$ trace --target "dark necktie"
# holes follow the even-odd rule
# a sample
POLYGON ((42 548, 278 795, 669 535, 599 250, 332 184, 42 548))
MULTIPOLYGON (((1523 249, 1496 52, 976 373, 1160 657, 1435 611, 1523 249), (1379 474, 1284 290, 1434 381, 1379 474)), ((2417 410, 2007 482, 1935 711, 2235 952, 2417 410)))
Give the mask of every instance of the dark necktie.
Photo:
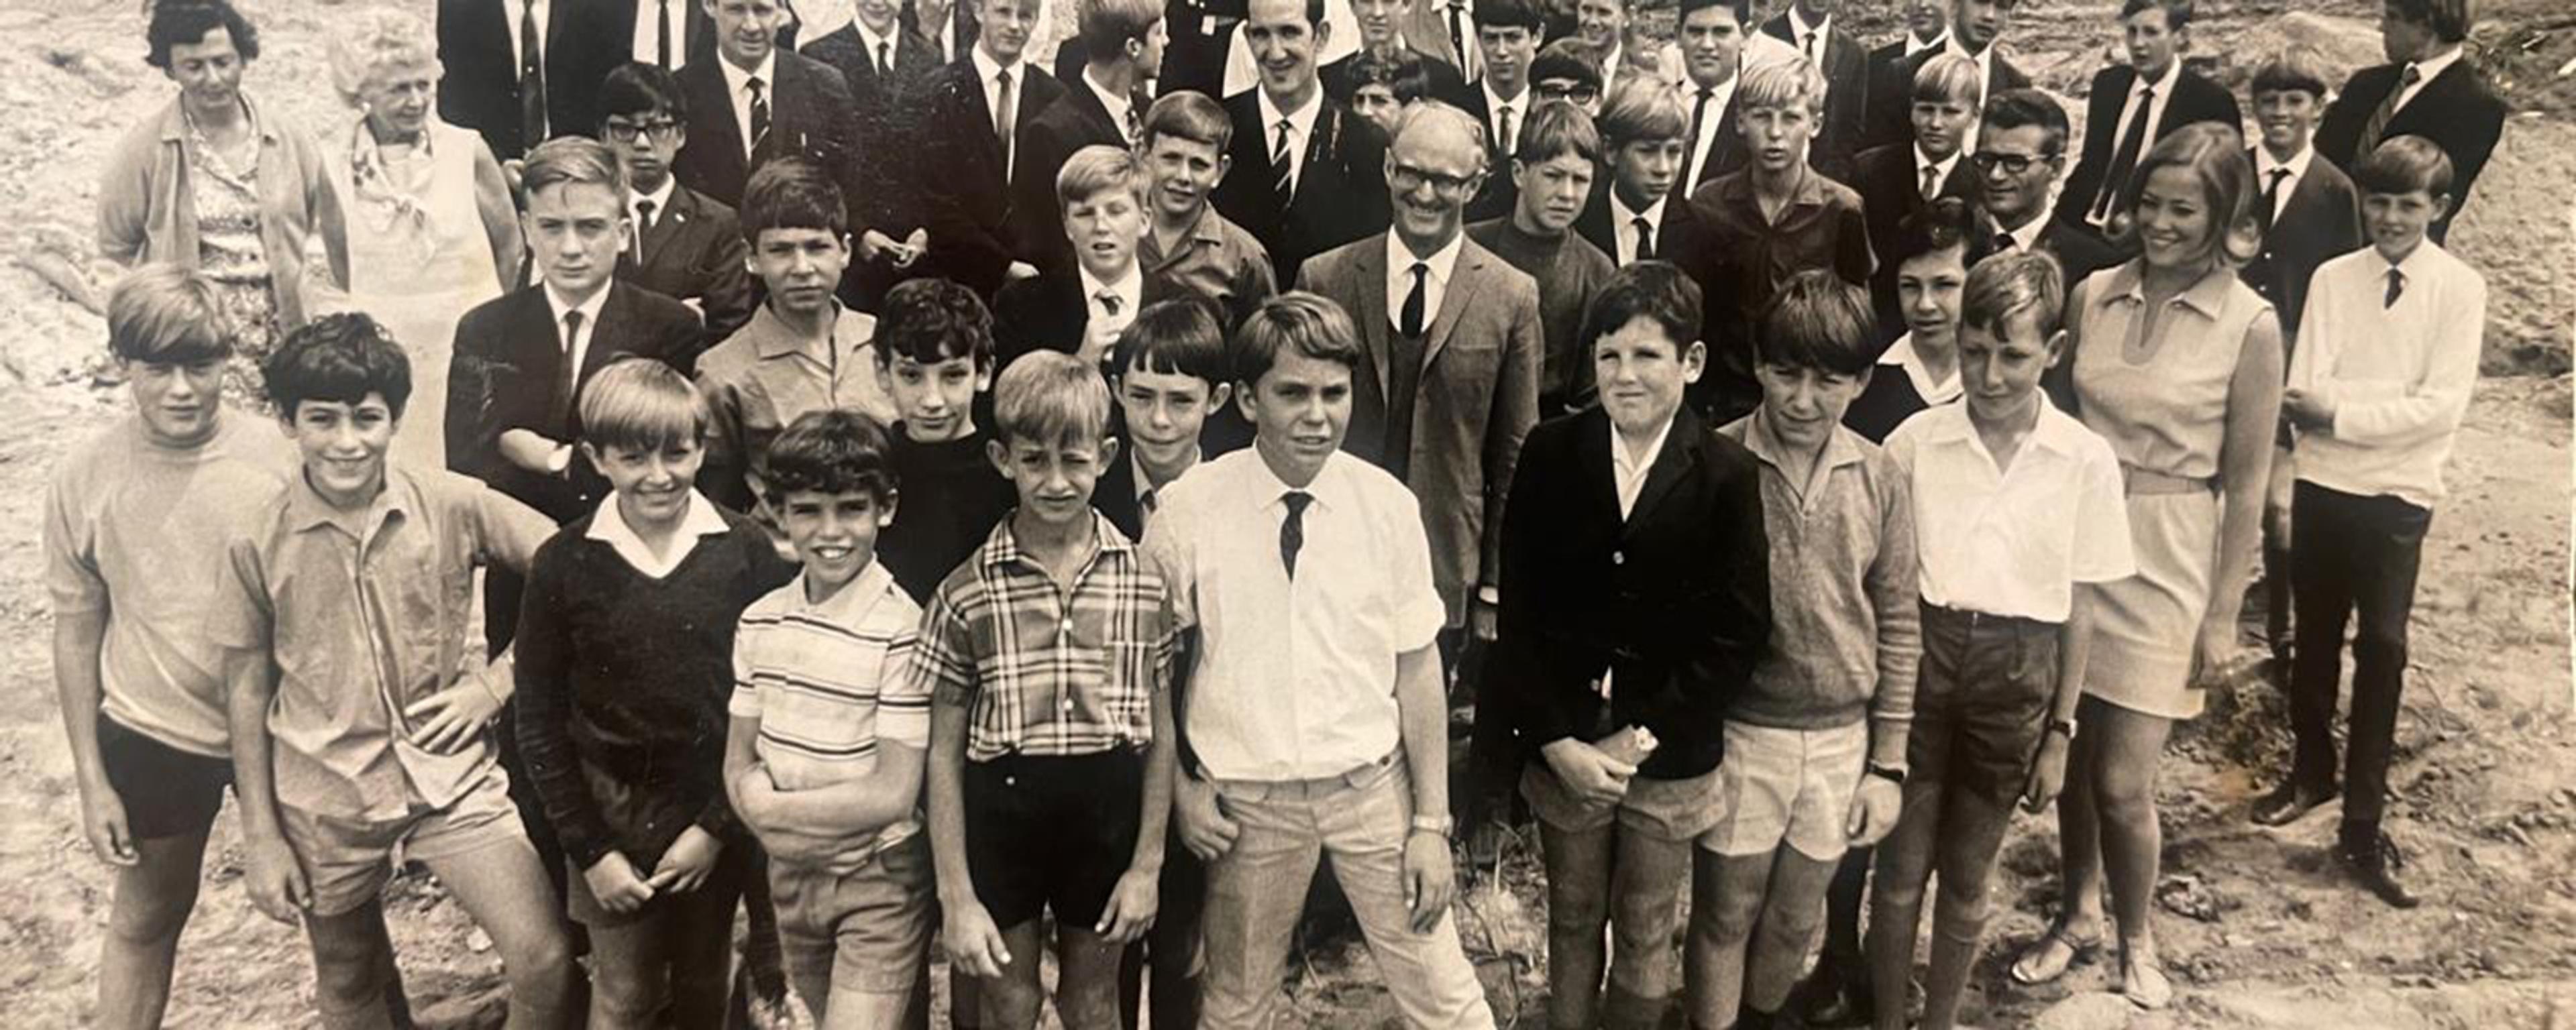
POLYGON ((1418 339, 1423 335, 1427 300, 1427 264, 1416 260, 1411 267, 1412 285, 1401 307, 1399 330, 1405 336, 1418 339))
POLYGON ((665 70, 671 69, 670 9, 668 0, 657 0, 656 31, 656 42, 657 64, 665 70))
POLYGON ((893 69, 893 60, 891 44, 880 40, 877 47, 876 56, 876 71, 881 76, 891 75, 893 69))
POLYGON ((2115 206, 2118 195, 2126 184, 2144 147, 2154 99, 2153 87, 2145 87, 2140 90, 2134 115, 2127 124, 2113 157, 2106 176, 2099 186, 2092 207, 2092 219, 2098 223, 2107 219, 2115 206))
POLYGON ((521 17, 519 27, 520 55, 520 75, 519 80, 522 121, 522 146, 530 149, 547 138, 547 115, 546 88, 544 80, 542 39, 534 14, 535 0, 521 0, 521 17))
POLYGON ((1151 101, 1151 96, 1140 88, 1129 96, 1125 113, 1124 124, 1127 140, 1131 147, 1141 145, 1143 136, 1142 127, 1142 116, 1151 101))
POLYGON ((1514 130, 1513 109, 1508 106, 1498 109, 1499 128, 1497 134, 1497 152, 1507 159, 1516 152, 1516 143, 1514 130))
POLYGON ((1296 571, 1298 555, 1304 545, 1303 513, 1314 499, 1310 493, 1300 490, 1291 490, 1284 493, 1281 499, 1286 508, 1286 514, 1280 530, 1279 545, 1283 565, 1289 578, 1293 580, 1296 571))
POLYGON ((2388 269, 2387 276, 2388 284, 2384 295, 2383 308, 2393 307, 2404 291, 2404 274, 2397 268, 2392 266, 2388 269))
POLYGON ((638 220, 634 235, 634 250, 636 260, 641 263, 644 253, 644 238, 654 224, 654 201, 647 199, 637 201, 638 220))
POLYGON ((565 312, 561 321, 562 332, 561 343, 565 373, 557 383, 558 394, 557 403, 553 406, 554 424, 558 426, 568 425, 571 414, 576 410, 577 394, 581 373, 581 355, 576 348, 584 315, 579 309, 565 312))
POLYGON ((1683 195, 1687 196, 1697 182, 1701 128, 1714 93, 1712 88, 1700 87, 1692 110, 1690 127, 1687 135, 1683 156, 1685 163, 1685 177, 1682 181, 1683 195))
POLYGON ((2010 232, 1996 232, 1993 241, 1993 253, 2007 253, 2019 249, 2017 239, 2010 232))
POLYGON ((2410 62, 2403 67, 2398 84, 2393 87, 2367 120, 2359 137, 2356 151, 2349 158, 2357 163, 2375 151, 2387 126, 2392 119, 2406 90, 2421 81, 2421 72, 2417 65, 2410 62))
POLYGON ((1636 247, 1633 260, 1638 261, 1652 260, 1656 257, 1653 227, 1647 218, 1641 215, 1632 218, 1632 222, 1636 235, 1636 247))
POLYGON ((1004 158, 1004 168, 1008 170, 1014 136, 1015 110, 1016 105, 1011 74, 1005 69, 996 74, 997 90, 995 102, 994 121, 997 139, 1004 158))
POLYGON ((2267 233, 2271 228, 2277 215, 2281 189, 2290 173, 2287 168, 2276 168, 2269 171, 2268 180, 2262 198, 2262 225, 2267 233))
POLYGON ((1115 318, 1120 314, 1122 303, 1120 295, 1111 289, 1104 289, 1094 296, 1101 306, 1106 317, 1115 318))
POLYGON ((1936 198, 1940 185, 1940 175, 1937 166, 1925 165, 1922 171, 1922 184, 1920 190, 1923 199, 1929 201, 1936 198))
POLYGON ((747 86, 751 94, 749 109, 749 127, 748 140, 751 148, 756 149, 769 130, 771 123, 771 112, 763 82, 757 75, 747 79, 747 86))
POLYGON ((1465 16, 1467 5, 1462 2, 1454 2, 1448 5, 1449 14, 1448 25, 1451 41, 1459 57, 1459 67, 1463 76, 1473 80, 1475 76, 1473 48, 1475 41, 1466 25, 1465 16))
POLYGON ((1273 175, 1274 191, 1283 210, 1292 202, 1294 188, 1291 143, 1292 120, 1284 118, 1278 122, 1276 138, 1271 154, 1271 168, 1273 175))

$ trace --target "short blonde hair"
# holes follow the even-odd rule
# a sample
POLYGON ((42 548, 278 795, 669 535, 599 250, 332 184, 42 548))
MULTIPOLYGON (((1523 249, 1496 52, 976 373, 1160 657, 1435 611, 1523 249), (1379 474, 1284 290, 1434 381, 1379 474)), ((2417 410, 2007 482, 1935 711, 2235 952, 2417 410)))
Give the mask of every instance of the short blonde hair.
POLYGON ((1068 353, 1037 349, 1014 360, 1003 370, 994 387, 995 436, 1006 445, 1019 440, 1050 446, 1062 444, 1096 444, 1107 435, 1111 400, 1105 380, 1095 366, 1068 353))
POLYGON ((1826 93, 1826 82, 1820 71, 1803 54, 1791 58, 1762 65, 1745 74, 1738 100, 1742 111, 1802 105, 1812 116, 1822 117, 1826 93))
POLYGON ((2218 266, 2240 267, 2255 257, 2261 245, 2260 228, 2252 209, 2260 194, 2254 185, 2254 170, 2238 130, 2218 123, 2198 122, 2177 129, 2158 141, 2140 160, 2121 194, 2119 208, 2130 221, 2123 239, 2134 240, 2136 211, 2142 191, 2154 172, 2167 166, 2188 169, 2201 191, 2212 224, 2203 257, 2218 266))
POLYGON ((1974 110, 1983 105, 1982 84, 1978 67, 1974 61, 1954 53, 1943 51, 1930 58, 1918 69, 1914 78, 1910 98, 1912 102, 1961 101, 1974 110))
POLYGON ((618 359, 596 374, 581 392, 578 409, 585 441, 595 448, 658 449, 683 441, 704 442, 712 417, 704 397, 684 374, 657 360, 630 356, 618 359))
POLYGON ((1125 189, 1142 207, 1146 194, 1146 178, 1134 154, 1126 149, 1102 143, 1082 147, 1066 159, 1056 176, 1056 195, 1059 209, 1068 209, 1077 202, 1086 201, 1108 190, 1125 189))
POLYGON ((115 283, 108 296, 107 324, 111 354, 122 360, 155 364, 186 364, 229 357, 236 345, 227 327, 212 279, 194 267, 152 262, 132 270, 115 283))
POLYGON ((443 77, 443 65, 437 55, 436 42, 420 19, 407 13, 381 6, 355 12, 336 20, 328 42, 328 58, 333 86, 348 105, 358 107, 368 86, 389 69, 427 67, 433 80, 443 77))

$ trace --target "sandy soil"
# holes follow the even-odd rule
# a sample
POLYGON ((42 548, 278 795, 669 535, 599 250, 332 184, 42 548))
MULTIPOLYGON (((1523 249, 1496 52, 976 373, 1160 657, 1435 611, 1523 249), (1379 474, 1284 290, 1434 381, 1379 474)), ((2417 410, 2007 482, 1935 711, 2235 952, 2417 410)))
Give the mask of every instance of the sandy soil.
MULTIPOLYGON (((2160 929, 2182 999, 2166 1014, 2133 1014, 2090 969, 2047 991, 2015 991, 2000 974, 2007 953, 2039 931, 2055 897, 2052 821, 2026 819, 2007 847, 2006 902, 1972 1015, 1988 1027, 2532 1027, 2576 1025, 2576 744, 2568 666, 2569 336, 2576 306, 2574 79, 2554 73, 2576 48, 2563 0, 2488 2, 2476 43, 2509 85, 2519 112, 2453 244, 2492 277, 2486 380, 2452 465, 2454 491, 2428 539, 2407 708, 2400 725, 2394 822, 2422 868, 2431 903, 2394 914, 2343 885, 2325 855, 2334 819, 2325 813, 2278 832, 2251 828, 2244 807, 2287 749, 2279 694, 2261 685, 2224 698, 2176 740, 2163 786, 2167 840, 2160 929)), ((105 378, 91 229, 96 171, 116 136, 167 101, 167 85, 144 64, 135 5, 9 0, 0 19, 0 255, 0 431, 0 828, 0 1011, 22 1026, 82 1026, 90 1009, 110 879, 83 846, 48 670, 47 615, 36 544, 45 473, 72 442, 115 415, 123 398, 105 378)), ((255 915, 241 894, 234 821, 220 823, 199 911, 187 934, 170 1022, 187 1027, 310 1026, 309 968, 298 933, 255 915)), ((415 1006, 432 1026, 493 1024, 499 963, 432 881, 403 879, 389 905, 415 1006)), ((1500 1012, 1530 1023, 1542 1017, 1544 921, 1532 848, 1513 845, 1463 902, 1458 915, 1500 1012)), ((2372 58, 2375 44, 2362 20, 2376 10, 2367 0, 2213 0, 2203 4, 2198 48, 2232 84, 2284 36, 2309 40, 2348 61, 2372 58)), ((318 128, 348 117, 327 87, 319 43, 335 5, 312 0, 256 2, 266 47, 248 86, 269 112, 318 128)), ((2013 45, 2048 88, 2075 92, 2100 59, 2116 4, 2107 0, 2026 0, 2013 45)), ((1387 1026, 1394 1014, 1356 942, 1324 939, 1307 950, 1290 986, 1304 1024, 1387 1026)), ((1875 2, 1848 12, 1856 30, 1882 35, 1892 18, 1875 2)))

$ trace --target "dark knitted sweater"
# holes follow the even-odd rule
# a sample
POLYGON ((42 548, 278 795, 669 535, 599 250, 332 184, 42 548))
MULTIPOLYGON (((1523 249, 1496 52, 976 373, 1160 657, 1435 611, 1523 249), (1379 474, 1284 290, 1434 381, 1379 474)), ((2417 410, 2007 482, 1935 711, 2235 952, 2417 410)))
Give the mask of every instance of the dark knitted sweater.
POLYGON ((900 423, 890 429, 893 438, 892 461, 897 477, 898 500, 895 519, 879 532, 877 555, 907 594, 924 604, 941 581, 976 550, 1016 504, 1016 490, 996 471, 985 451, 992 434, 980 425, 975 432, 959 440, 924 444, 909 439, 900 423))
POLYGON ((1582 352, 1580 336, 1586 305, 1617 270, 1612 259, 1595 245, 1570 231, 1549 238, 1528 234, 1507 216, 1467 226, 1466 235, 1538 282, 1544 349, 1540 387, 1541 419, 1550 418, 1586 407, 1593 399, 1594 387, 1591 357, 1582 352))

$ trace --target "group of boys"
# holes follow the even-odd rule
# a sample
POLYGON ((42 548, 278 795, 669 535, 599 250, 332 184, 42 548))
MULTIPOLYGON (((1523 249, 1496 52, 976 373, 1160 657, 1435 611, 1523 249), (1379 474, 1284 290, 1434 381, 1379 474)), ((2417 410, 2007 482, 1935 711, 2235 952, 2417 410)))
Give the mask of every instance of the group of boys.
MULTIPOLYGON (((1924 884, 1941 875, 1921 1025, 1951 1026, 1984 929, 1986 888, 2013 805, 2045 807, 2062 779, 2089 628, 2075 585, 2130 575, 2120 470, 2107 445, 2046 399, 2068 284, 2120 259, 2115 200, 2150 136, 2182 121, 2187 2, 2132 0, 2123 10, 2134 68, 2097 85, 2092 137, 2055 211, 2068 119, 1994 51, 2010 2, 1919 3, 1908 34, 1856 74, 1828 3, 1804 0, 1761 29, 1735 0, 1684 0, 1677 44, 1650 70, 1618 4, 1585 4, 1578 47, 1544 50, 1519 0, 1489 0, 1442 53, 1489 41, 1446 104, 1411 8, 1358 0, 1362 52, 1324 75, 1320 3, 1253 0, 1242 23, 1260 78, 1233 101, 1135 92, 1162 57, 1161 12, 1111 0, 1084 4, 1082 81, 1033 109, 1044 75, 1019 60, 1034 0, 984 0, 979 43, 919 88, 973 131, 921 144, 926 169, 1007 168, 991 205, 963 181, 889 187, 894 154, 747 144, 731 196, 695 192, 688 149, 722 144, 724 98, 647 63, 608 76, 599 135, 530 148, 518 181, 539 283, 466 316, 447 404, 455 474, 385 460, 412 396, 403 347, 362 314, 297 327, 263 369, 296 463, 217 408, 214 297, 194 273, 154 266, 117 286, 108 331, 138 410, 62 465, 46 522, 58 675, 90 843, 121 871, 102 973, 102 1025, 156 1025, 224 785, 238 796, 253 904, 308 931, 327 1026, 406 1025, 409 1011, 378 899, 396 856, 425 863, 492 939, 510 980, 510 1026, 718 1025, 731 1004, 795 993, 827 1028, 924 1025, 931 941, 944 942, 958 1025, 1028 1027, 1040 1017, 1042 928, 1055 925, 1054 1007, 1067 1026, 1272 1026, 1308 883, 1325 855, 1407 1024, 1480 1027, 1494 1021, 1451 919, 1453 810, 1484 823, 1493 794, 1537 817, 1548 889, 1551 1026, 1757 1026, 1864 1021, 1902 1028, 1924 884), (1474 767, 1451 799, 1449 679, 1480 650, 1474 767), (752 913, 745 991, 728 981, 736 906, 752 913), (480 571, 487 639, 470 638, 480 571)), ((2383 898, 2411 905, 2380 822, 2417 554, 2475 369, 2484 282, 2435 243, 2483 158, 2393 131, 2454 65, 2466 15, 2450 0, 2396 0, 2391 59, 2427 63, 2354 130, 2349 179, 2310 136, 2341 117, 2312 61, 2273 59, 2252 80, 2265 248, 2242 275, 2284 312, 2294 350, 2270 561, 2276 616, 2295 609, 2296 770, 2254 813, 2283 825, 2336 795, 2331 727, 2344 621, 2362 621, 2341 853, 2383 898)), ((726 75, 772 67, 762 0, 709 2, 726 75)), ((861 138, 905 122, 887 110, 844 112, 861 138)), ((859 3, 858 42, 885 38, 887 10, 859 3)))

